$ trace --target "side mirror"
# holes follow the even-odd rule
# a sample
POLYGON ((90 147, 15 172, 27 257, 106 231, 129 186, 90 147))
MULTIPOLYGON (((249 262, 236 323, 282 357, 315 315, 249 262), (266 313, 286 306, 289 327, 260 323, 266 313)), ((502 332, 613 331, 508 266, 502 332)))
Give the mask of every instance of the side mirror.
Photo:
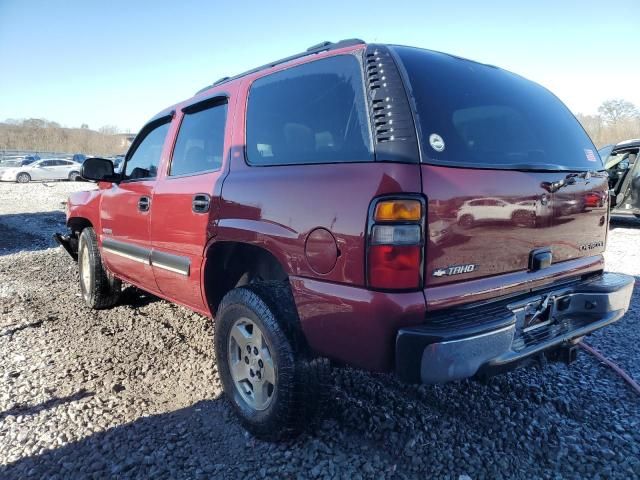
POLYGON ((119 176, 114 174, 114 170, 113 163, 109 160, 101 158, 87 158, 81 166, 80 173, 85 180, 102 181, 113 182, 119 179, 119 176))

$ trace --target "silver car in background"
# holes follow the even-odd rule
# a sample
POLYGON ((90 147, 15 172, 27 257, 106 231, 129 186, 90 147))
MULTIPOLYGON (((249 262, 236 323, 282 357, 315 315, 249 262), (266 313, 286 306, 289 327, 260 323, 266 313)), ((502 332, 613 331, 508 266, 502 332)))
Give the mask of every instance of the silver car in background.
POLYGON ((60 159, 41 159, 27 165, 5 168, 0 171, 0 181, 9 181, 21 183, 27 183, 31 181, 52 180, 67 180, 74 181, 80 178, 80 172, 81 164, 70 160, 60 159))

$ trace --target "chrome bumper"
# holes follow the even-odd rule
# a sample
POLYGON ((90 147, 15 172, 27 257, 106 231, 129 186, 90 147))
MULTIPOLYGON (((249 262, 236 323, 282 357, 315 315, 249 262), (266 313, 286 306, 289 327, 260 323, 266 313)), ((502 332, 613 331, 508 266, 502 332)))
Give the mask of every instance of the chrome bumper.
POLYGON ((621 318, 629 308, 635 278, 624 274, 604 273, 597 276, 568 284, 556 285, 528 295, 492 304, 478 305, 437 313, 423 325, 399 330, 396 342, 396 373, 401 379, 413 383, 440 383, 471 377, 480 374, 491 374, 512 368, 522 360, 537 353, 565 345, 621 318))

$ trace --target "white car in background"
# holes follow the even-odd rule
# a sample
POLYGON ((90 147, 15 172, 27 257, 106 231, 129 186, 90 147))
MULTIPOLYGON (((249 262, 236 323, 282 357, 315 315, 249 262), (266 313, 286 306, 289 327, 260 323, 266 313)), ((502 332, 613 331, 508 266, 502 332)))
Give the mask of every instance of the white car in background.
POLYGON ((512 203, 499 198, 487 197, 467 201, 462 204, 457 213, 457 220, 459 225, 464 228, 470 228, 479 223, 487 221, 510 221, 518 225, 527 226, 535 226, 538 218, 543 215, 539 212, 536 200, 528 200, 512 203))
POLYGON ((70 160, 60 159, 41 159, 27 165, 20 166, 3 169, 0 173, 0 180, 22 183, 27 183, 31 181, 50 180, 67 180, 74 181, 80 178, 80 172, 81 164, 70 160))

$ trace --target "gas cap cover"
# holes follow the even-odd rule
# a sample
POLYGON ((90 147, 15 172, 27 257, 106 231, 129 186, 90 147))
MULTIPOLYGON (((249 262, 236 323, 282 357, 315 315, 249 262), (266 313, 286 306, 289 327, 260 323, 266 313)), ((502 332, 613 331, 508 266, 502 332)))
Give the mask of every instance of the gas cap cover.
POLYGON ((317 273, 322 274, 327 274, 333 269, 337 261, 339 254, 338 248, 334 237, 329 231, 323 228, 316 228, 308 235, 305 245, 305 256, 312 270, 317 273))

